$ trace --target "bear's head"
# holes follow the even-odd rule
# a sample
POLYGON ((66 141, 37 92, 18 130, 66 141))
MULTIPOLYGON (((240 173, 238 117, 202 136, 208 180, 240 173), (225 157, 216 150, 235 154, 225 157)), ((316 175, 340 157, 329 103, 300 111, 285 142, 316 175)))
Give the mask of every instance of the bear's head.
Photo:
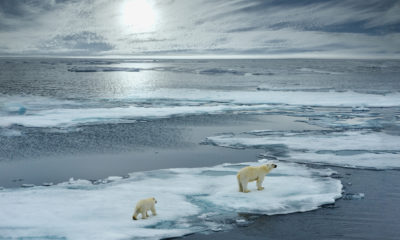
POLYGON ((277 165, 275 164, 269 163, 271 164, 265 164, 262 166, 265 170, 269 172, 271 170, 274 168, 277 168, 277 165))
POLYGON ((157 201, 153 196, 152 198, 155 204, 157 203, 157 201))

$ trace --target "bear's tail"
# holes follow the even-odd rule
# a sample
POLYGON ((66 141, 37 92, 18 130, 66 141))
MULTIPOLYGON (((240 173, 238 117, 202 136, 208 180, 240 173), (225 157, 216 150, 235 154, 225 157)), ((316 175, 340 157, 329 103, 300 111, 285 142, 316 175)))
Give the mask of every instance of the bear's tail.
POLYGON ((239 188, 239 192, 243 192, 243 188, 241 183, 240 180, 240 174, 237 174, 237 179, 239 188))

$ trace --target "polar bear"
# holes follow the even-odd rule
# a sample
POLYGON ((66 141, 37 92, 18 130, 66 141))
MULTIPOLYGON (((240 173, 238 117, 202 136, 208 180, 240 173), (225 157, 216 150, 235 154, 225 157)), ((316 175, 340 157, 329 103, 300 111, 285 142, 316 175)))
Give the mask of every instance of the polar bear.
POLYGON ((270 172, 273 168, 275 168, 278 166, 275 164, 264 164, 260 166, 248 166, 241 169, 239 171, 237 175, 237 178, 239 186, 239 192, 243 192, 246 193, 250 192, 247 188, 248 182, 257 181, 257 188, 258 190, 262 190, 265 188, 262 185, 265 175, 270 172))
POLYGON ((137 216, 140 214, 142 215, 142 219, 145 219, 149 216, 147 212, 149 210, 151 210, 153 216, 157 215, 156 214, 155 205, 157 202, 155 198, 153 197, 151 198, 143 199, 137 202, 134 213, 132 217, 133 220, 137 220, 137 216))

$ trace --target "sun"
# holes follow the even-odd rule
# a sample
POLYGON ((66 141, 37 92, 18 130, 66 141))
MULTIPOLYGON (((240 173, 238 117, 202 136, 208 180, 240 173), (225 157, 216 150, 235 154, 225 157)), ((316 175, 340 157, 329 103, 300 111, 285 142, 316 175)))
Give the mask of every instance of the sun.
POLYGON ((122 24, 127 31, 133 33, 149 32, 155 30, 156 18, 156 13, 154 9, 152 4, 147 0, 125 0, 122 5, 122 13, 121 20, 122 24))

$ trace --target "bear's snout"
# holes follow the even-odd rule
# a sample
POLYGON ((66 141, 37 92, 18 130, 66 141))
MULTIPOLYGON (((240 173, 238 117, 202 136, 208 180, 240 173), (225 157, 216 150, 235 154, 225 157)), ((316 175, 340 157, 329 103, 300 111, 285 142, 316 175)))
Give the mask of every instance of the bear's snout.
POLYGON ((273 164, 273 168, 277 168, 277 165, 275 164, 273 164))

